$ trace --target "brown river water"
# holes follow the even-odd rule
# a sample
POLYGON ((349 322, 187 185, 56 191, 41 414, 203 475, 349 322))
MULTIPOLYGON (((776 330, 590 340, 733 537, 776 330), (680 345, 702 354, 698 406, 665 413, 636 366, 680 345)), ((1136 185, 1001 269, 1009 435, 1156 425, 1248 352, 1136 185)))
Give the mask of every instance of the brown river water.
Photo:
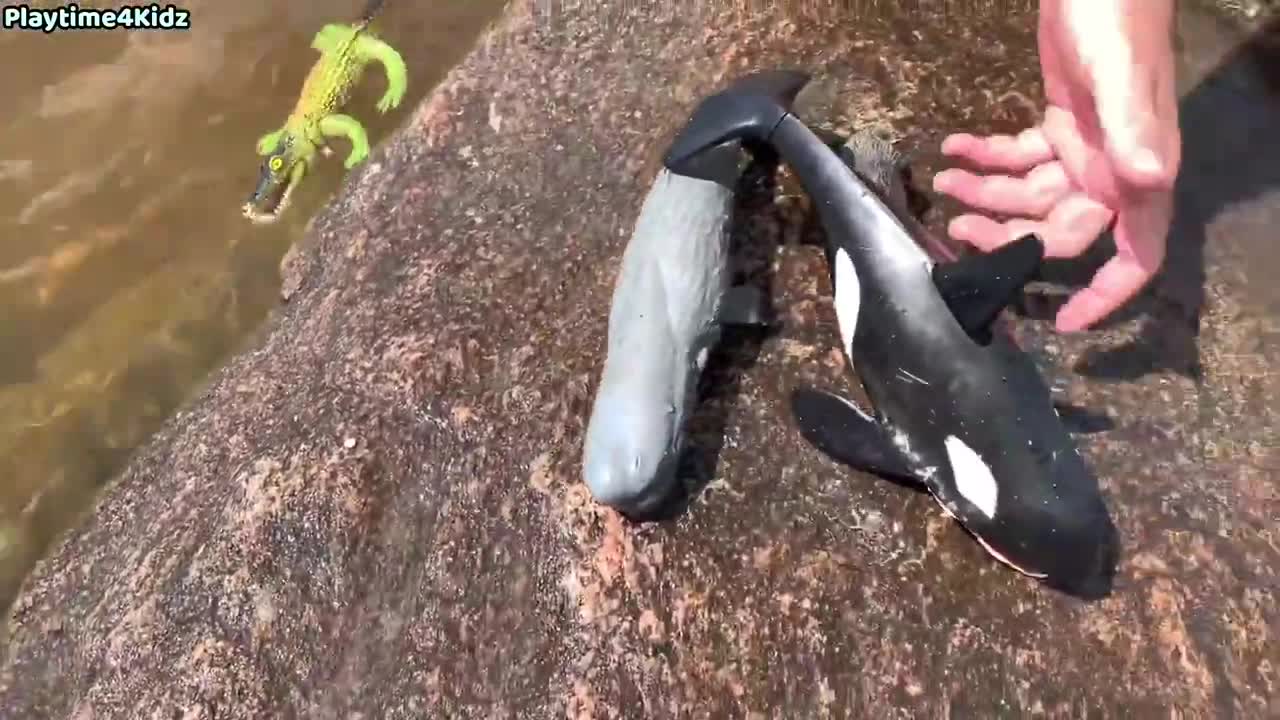
MULTIPOLYGON (((307 176, 286 215, 275 226, 251 226, 238 212, 257 175, 255 140, 283 123, 317 54, 309 47, 313 33, 328 22, 350 22, 362 13, 363 0, 216 2, 200 0, 178 4, 190 11, 190 31, 0 31, 0 410, 0 597, 8 598, 36 557, 89 506, 96 490, 119 470, 128 457, 260 325, 277 301, 279 259, 342 181, 345 144, 307 176)), ((386 84, 379 66, 372 66, 347 110, 365 124, 374 145, 405 118, 502 9, 500 0, 387 1, 374 24, 380 35, 401 52, 409 69, 409 91, 400 107, 381 117, 373 109, 386 84)))

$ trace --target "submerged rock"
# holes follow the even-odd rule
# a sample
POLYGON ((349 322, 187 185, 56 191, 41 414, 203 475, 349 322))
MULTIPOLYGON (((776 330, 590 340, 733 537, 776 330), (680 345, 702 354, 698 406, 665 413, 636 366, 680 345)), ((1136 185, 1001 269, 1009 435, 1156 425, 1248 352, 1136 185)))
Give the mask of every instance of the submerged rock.
MULTIPOLYGON (((354 175, 284 266, 284 304, 257 347, 237 358, 135 458, 89 518, 39 568, 14 606, 7 660, 0 674, 0 705, 10 717, 744 717, 1082 715, 1091 712, 1265 715, 1276 710, 1277 578, 1275 448, 1251 439, 1276 438, 1277 412, 1247 393, 1275 393, 1275 374, 1259 374, 1257 354, 1280 344, 1252 299, 1258 277, 1240 265, 1242 243, 1266 238, 1280 207, 1267 196, 1203 232, 1222 242, 1210 255, 1204 327, 1215 346, 1202 383, 1161 371, 1119 385, 1072 375, 1063 381, 1072 402, 1109 410, 1119 428, 1080 440, 1098 470, 1127 549, 1114 597, 1088 606, 1052 593, 996 564, 929 500, 836 466, 805 445, 786 416, 786 393, 798 382, 845 383, 819 250, 796 243, 812 229, 800 204, 761 182, 746 197, 736 238, 751 250, 744 271, 771 285, 787 324, 780 337, 746 338, 713 362, 709 397, 693 429, 702 450, 691 470, 714 478, 678 520, 638 529, 591 503, 578 475, 581 438, 599 370, 615 268, 660 153, 695 101, 737 74, 774 65, 806 66, 842 94, 857 123, 885 122, 926 149, 952 128, 1012 130, 1031 120, 1036 101, 1009 90, 1035 88, 1033 17, 1007 10, 960 18, 910 7, 881 16, 785 15, 783 3, 752 12, 607 1, 583 5, 519 3, 396 136, 354 175)), ((1104 335, 1062 338, 1054 358, 1067 364, 1104 335)), ((1172 297, 1159 285, 1134 307, 1147 312, 1172 297)))

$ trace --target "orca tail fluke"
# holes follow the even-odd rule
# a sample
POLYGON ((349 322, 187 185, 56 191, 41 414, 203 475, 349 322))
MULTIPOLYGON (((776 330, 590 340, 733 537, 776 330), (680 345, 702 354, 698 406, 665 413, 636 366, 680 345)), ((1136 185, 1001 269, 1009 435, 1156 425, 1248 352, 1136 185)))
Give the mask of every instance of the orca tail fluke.
POLYGON ((776 127, 790 113, 796 97, 810 79, 810 74, 793 70, 761 71, 744 77, 724 89, 704 99, 672 143, 663 159, 664 166, 672 172, 684 175, 696 175, 698 158, 706 151, 731 140, 766 143, 776 127))

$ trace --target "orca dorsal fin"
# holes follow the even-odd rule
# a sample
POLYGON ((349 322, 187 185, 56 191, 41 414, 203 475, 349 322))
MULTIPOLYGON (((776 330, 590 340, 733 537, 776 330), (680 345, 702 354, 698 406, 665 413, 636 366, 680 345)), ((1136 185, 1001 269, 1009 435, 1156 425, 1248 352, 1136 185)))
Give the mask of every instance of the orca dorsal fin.
POLYGON ((935 265, 932 273, 935 286, 958 322, 969 336, 978 342, 984 343, 990 338, 990 326, 997 316, 1036 275, 1044 256, 1044 243, 1035 233, 1026 235, 991 252, 967 256, 949 263, 935 265))

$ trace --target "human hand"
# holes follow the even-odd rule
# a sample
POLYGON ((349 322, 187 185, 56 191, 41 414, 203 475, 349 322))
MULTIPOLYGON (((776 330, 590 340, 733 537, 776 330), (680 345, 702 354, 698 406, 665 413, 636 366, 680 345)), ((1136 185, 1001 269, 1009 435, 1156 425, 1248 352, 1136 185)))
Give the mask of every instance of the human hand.
POLYGON ((985 176, 954 168, 935 175, 934 190, 954 197, 980 211, 1021 217, 1001 223, 983 214, 965 214, 950 221, 950 236, 989 251, 1030 232, 1040 234, 1049 257, 1080 256, 1113 221, 1117 253, 1096 273, 1088 287, 1077 292, 1060 310, 1056 322, 1059 332, 1085 330, 1129 301, 1146 285, 1162 264, 1172 213, 1172 189, 1179 168, 1181 147, 1172 46, 1173 0, 1041 0, 1038 42, 1048 106, 1042 123, 1015 136, 955 134, 943 141, 942 153, 972 162, 993 172, 985 176))

